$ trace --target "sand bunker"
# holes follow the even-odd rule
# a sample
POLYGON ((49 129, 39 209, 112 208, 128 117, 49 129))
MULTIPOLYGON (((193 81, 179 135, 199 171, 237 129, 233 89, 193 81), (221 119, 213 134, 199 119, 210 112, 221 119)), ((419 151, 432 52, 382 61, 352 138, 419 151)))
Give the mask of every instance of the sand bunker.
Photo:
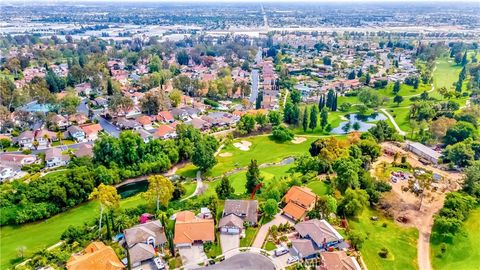
POLYGON ((232 156, 232 153, 228 152, 223 152, 225 153, 220 153, 219 156, 222 157, 228 157, 232 156))
POLYGON ((242 140, 241 142, 234 143, 233 145, 237 148, 243 151, 247 151, 251 148, 249 147, 253 144, 251 142, 242 140))
POLYGON ((295 137, 291 142, 295 144, 300 144, 306 141, 306 138, 304 137, 295 137))

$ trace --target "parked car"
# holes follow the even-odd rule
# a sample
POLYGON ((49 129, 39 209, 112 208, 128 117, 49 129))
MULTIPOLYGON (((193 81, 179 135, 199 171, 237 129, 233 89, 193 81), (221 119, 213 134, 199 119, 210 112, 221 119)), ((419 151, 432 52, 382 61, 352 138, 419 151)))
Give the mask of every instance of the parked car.
POLYGON ((299 261, 299 257, 297 256, 293 256, 287 259, 287 264, 291 264, 299 261))
POLYGON ((280 256, 285 254, 289 252, 288 248, 284 247, 279 247, 281 248, 277 248, 274 252, 274 253, 276 256, 280 256))

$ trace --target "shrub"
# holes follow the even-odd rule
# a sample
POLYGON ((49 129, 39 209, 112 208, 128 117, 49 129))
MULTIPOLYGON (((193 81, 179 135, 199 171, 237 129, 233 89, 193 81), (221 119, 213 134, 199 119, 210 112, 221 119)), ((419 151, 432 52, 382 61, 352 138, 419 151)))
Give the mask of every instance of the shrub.
POLYGON ((389 253, 389 250, 386 248, 382 248, 379 253, 378 253, 381 258, 387 258, 389 253))
POLYGON ((280 125, 275 127, 274 127, 272 131, 272 135, 273 139, 279 142, 284 142, 290 140, 292 140, 294 136, 292 132, 286 127, 284 125, 280 125))

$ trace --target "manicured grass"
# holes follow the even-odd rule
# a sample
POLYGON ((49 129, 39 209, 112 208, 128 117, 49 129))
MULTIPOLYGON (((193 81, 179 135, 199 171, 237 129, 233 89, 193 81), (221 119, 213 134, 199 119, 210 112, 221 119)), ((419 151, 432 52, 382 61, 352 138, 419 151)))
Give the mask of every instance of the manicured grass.
POLYGON ((399 106, 401 107, 396 107, 388 108, 387 111, 392 115, 396 122, 402 130, 406 132, 410 132, 412 129, 410 125, 410 118, 409 120, 410 109, 409 107, 405 107, 399 106))
MULTIPOLYGON (((97 202, 88 202, 50 218, 46 220, 17 226, 2 226, 0 232, 0 248, 0 269, 7 269, 12 268, 11 261, 16 259, 17 252, 16 251, 18 247, 25 246, 27 249, 25 254, 26 258, 34 252, 52 245, 60 241, 60 237, 64 230, 70 225, 77 226, 84 224, 84 222, 89 221, 99 215, 99 208, 97 202)), ((121 208, 132 208, 145 203, 141 195, 133 196, 121 201, 121 208)))
POLYGON ((479 231, 480 227, 480 207, 471 212, 470 216, 464 224, 464 233, 457 234, 452 240, 451 243, 446 244, 446 252, 442 254, 440 249, 441 245, 441 241, 436 241, 436 239, 432 239, 431 247, 432 255, 431 254, 432 265, 435 270, 452 269, 472 270, 479 269, 480 261, 480 235, 479 231))
POLYGON ((376 270, 389 269, 396 270, 417 269, 417 247, 418 231, 414 228, 408 228, 400 226, 390 219, 383 217, 381 213, 372 209, 366 209, 358 218, 349 220, 349 227, 353 230, 365 233, 367 235, 367 239, 363 244, 361 251, 364 260, 369 270, 376 270), (388 248, 389 254, 386 259, 381 258, 378 254, 382 248, 388 248), (371 221, 370 216, 377 216, 379 221, 371 221), (381 226, 384 222, 387 226, 385 227, 381 226))
POLYGON ((184 184, 183 185, 184 189, 185 187, 185 194, 181 197, 184 198, 190 196, 195 191, 196 187, 196 182, 189 182, 184 184))
MULTIPOLYGON (((295 127, 291 127, 292 131, 297 135, 329 135, 330 133, 325 130, 322 130, 320 124, 320 117, 318 117, 317 122, 317 127, 313 130, 309 128, 305 131, 304 131, 302 126, 295 127)), ((328 111, 328 122, 332 128, 338 127, 342 121, 341 117, 348 113, 339 111, 333 112, 328 111)), ((312 106, 311 104, 308 108, 307 112, 310 112, 312 106)), ((305 107, 306 106, 301 106, 302 113, 305 107)))
POLYGON ((218 176, 226 172, 239 167, 246 167, 252 159, 256 159, 259 165, 260 164, 271 162, 278 162, 287 157, 300 155, 305 153, 309 149, 310 145, 316 138, 308 137, 302 144, 296 144, 289 142, 279 143, 273 140, 268 136, 254 136, 256 137, 243 138, 234 140, 233 143, 243 141, 248 141, 252 143, 248 151, 242 151, 232 145, 228 145, 222 149, 221 153, 225 153, 227 152, 233 155, 229 157, 225 157, 217 156, 218 163, 207 174, 207 176, 218 176))
POLYGON ((443 58, 436 61, 436 68, 433 74, 434 84, 435 88, 438 89, 442 87, 445 87, 450 90, 454 90, 455 87, 452 85, 458 80, 458 76, 462 68, 462 65, 456 65, 453 59, 447 58, 443 58))
POLYGON ((256 227, 248 227, 245 231, 245 237, 241 239, 240 240, 240 247, 250 247, 253 242, 260 227, 254 228, 256 227))
POLYGON ((323 181, 317 180, 316 180, 308 183, 307 186, 309 188, 316 194, 320 196, 323 195, 327 194, 328 188, 328 184, 323 181))
POLYGON ((264 246, 264 249, 268 251, 271 251, 276 249, 277 248, 275 244, 276 243, 274 243, 271 241, 267 241, 264 246))

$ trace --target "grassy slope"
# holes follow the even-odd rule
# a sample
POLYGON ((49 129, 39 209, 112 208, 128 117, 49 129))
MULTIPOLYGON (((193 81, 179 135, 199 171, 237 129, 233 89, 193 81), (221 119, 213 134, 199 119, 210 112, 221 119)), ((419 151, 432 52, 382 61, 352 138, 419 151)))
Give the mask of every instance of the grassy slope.
POLYGON ((468 220, 464 224, 464 229, 465 233, 456 235, 453 239, 452 244, 447 244, 447 248, 445 254, 441 254, 440 247, 440 243, 436 242, 431 244, 432 260, 432 265, 435 270, 451 269, 468 270, 480 269, 480 232, 479 234, 480 226, 480 208, 475 209, 477 210, 472 211, 468 220))
POLYGON ((416 246, 418 235, 418 231, 413 228, 406 228, 396 224, 390 219, 385 218, 379 212, 369 209, 363 212, 357 219, 348 221, 351 229, 365 233, 368 237, 361 249, 362 256, 369 270, 381 270, 385 269, 398 270, 417 269, 417 263, 416 259, 417 255, 416 246), (382 259, 378 254, 382 247, 389 249, 389 254, 386 259, 382 259), (377 216, 380 220, 374 221, 370 220, 370 216, 377 216), (387 224, 387 228, 382 226, 383 222, 387 224))
MULTIPOLYGON (((98 206, 96 202, 88 202, 46 220, 18 226, 7 226, 1 227, 0 234, 1 244, 0 255, 0 269, 7 269, 11 267, 10 260, 15 259, 17 254, 16 249, 21 246, 25 246, 27 250, 25 255, 28 256, 36 251, 50 246, 58 242, 63 231, 70 225, 82 225, 85 221, 89 221, 94 218, 99 214, 98 206)), ((121 201, 121 207, 126 208, 131 208, 139 205, 143 203, 142 197, 137 195, 121 201)))

